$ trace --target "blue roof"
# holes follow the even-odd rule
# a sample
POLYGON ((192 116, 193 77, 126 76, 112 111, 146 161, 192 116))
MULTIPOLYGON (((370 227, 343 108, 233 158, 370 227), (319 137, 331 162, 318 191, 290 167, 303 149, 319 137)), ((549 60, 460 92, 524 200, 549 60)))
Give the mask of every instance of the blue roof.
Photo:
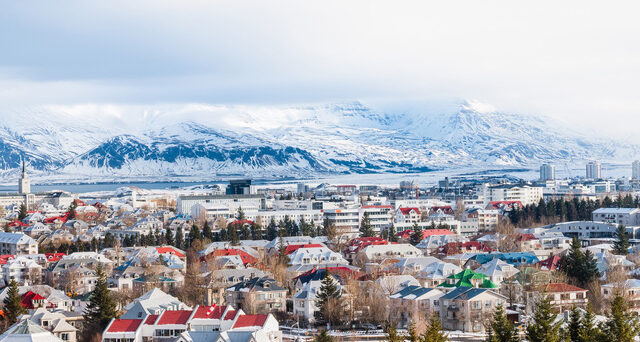
POLYGON ((471 299, 491 289, 481 288, 458 287, 454 290, 441 297, 440 300, 447 300, 462 299, 466 300, 471 299))
POLYGON ((392 296, 397 298, 400 297, 404 298, 405 297, 410 295, 414 295, 415 297, 419 297, 435 289, 431 288, 427 288, 419 286, 414 285, 410 285, 392 295, 392 296))
POLYGON ((471 257, 469 260, 474 260, 481 264, 484 264, 491 261, 495 259, 499 259, 514 266, 518 266, 522 265, 538 263, 540 261, 536 255, 530 252, 517 252, 513 253, 499 253, 477 254, 471 257))

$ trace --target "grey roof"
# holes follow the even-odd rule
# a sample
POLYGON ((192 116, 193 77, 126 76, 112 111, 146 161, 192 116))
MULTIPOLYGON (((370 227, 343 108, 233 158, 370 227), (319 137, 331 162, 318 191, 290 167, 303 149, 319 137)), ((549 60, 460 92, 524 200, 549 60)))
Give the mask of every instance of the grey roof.
POLYGON ((244 288, 249 288, 256 291, 285 291, 286 289, 282 287, 277 285, 275 280, 271 278, 263 277, 255 277, 248 280, 240 282, 226 289, 233 291, 239 291, 244 288))

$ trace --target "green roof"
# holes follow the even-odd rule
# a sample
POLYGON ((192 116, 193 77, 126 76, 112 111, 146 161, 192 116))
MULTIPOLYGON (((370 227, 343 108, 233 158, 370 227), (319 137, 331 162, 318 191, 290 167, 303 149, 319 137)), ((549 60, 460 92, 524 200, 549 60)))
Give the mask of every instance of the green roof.
POLYGON ((489 279, 486 275, 479 273, 473 271, 469 269, 466 269, 456 274, 451 275, 446 279, 457 279, 458 281, 454 284, 450 284, 446 282, 446 281, 437 286, 446 288, 461 287, 474 287, 472 281, 477 279, 482 280, 481 288, 498 288, 498 286, 489 279))

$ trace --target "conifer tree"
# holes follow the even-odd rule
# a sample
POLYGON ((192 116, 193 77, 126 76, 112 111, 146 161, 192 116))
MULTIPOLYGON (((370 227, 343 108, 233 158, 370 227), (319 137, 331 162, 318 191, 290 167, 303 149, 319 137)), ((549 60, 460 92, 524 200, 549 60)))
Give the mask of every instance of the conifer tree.
POLYGON ((4 308, 5 316, 10 325, 16 323, 18 317, 23 314, 27 313, 27 309, 21 305, 22 299, 19 293, 19 289, 15 280, 11 279, 7 293, 7 296, 4 300, 4 308))
POLYGON ((23 202, 20 206, 18 216, 18 220, 23 221, 21 220, 25 219, 28 213, 27 214, 27 209, 25 204, 23 202))
POLYGON ((254 223, 251 224, 251 239, 254 240, 262 240, 263 238, 263 233, 261 225, 254 222, 254 223))
POLYGON ((334 340, 332 336, 328 334, 327 330, 325 329, 323 329, 319 335, 318 335, 314 338, 314 342, 333 342, 334 340))
POLYGON ((169 228, 167 228, 165 234, 165 240, 167 245, 169 245, 173 246, 175 242, 172 230, 169 228))
POLYGON ((624 298, 618 293, 614 298, 611 304, 611 310, 607 321, 602 326, 603 335, 606 342, 630 342, 635 341, 635 337, 640 333, 640 323, 638 319, 630 314, 624 298))
POLYGON ((537 303, 534 314, 533 321, 527 328, 526 336, 530 342, 558 342, 562 341, 560 334, 560 323, 554 323, 555 317, 557 317, 553 314, 549 298, 545 297, 537 303))
POLYGON ((175 247, 179 248, 180 249, 184 249, 184 238, 183 231, 181 226, 180 226, 177 228, 175 241, 175 247))
POLYGON ((112 297, 108 287, 107 278, 100 263, 97 265, 96 272, 98 278, 94 289, 89 296, 89 303, 84 312, 84 325, 85 337, 90 336, 96 333, 102 333, 111 320, 117 316, 116 304, 112 297))
POLYGON ((591 281, 600 277, 596 261, 590 251, 582 252, 580 243, 575 236, 569 250, 566 255, 561 258, 559 265, 560 269, 567 274, 568 277, 580 286, 584 286, 591 281))
POLYGON ((410 238, 410 243, 415 246, 415 245, 419 244, 422 239, 422 228, 417 225, 419 224, 415 223, 413 227, 413 232, 410 238))
POLYGON ((67 220, 73 220, 76 218, 76 214, 75 209, 77 208, 77 204, 75 200, 70 204, 70 205, 66 214, 67 216, 67 220))
POLYGON ((246 219, 246 216, 241 206, 237 210, 236 219, 237 221, 241 221, 246 219))
POLYGON ((502 306, 498 306, 495 311, 489 325, 489 329, 487 329, 487 337, 486 342, 515 342, 520 341, 517 329, 512 322, 508 320, 504 310, 502 306))
POLYGON ((373 229, 372 228, 371 223, 369 217, 369 213, 365 212, 361 221, 359 230, 360 232, 360 237, 373 237, 376 235, 373 229))
POLYGON ((440 319, 438 315, 433 315, 430 320, 427 330, 423 333, 422 338, 422 342, 445 342, 448 340, 446 334, 442 330, 441 323, 440 319))
POLYGON ((396 327, 392 324, 388 324, 385 330, 387 336, 386 337, 386 341, 389 342, 404 342, 405 340, 398 332, 396 327))
POLYGON ((575 306, 570 312, 569 321, 566 328, 564 332, 565 334, 565 339, 570 342, 581 342, 580 336, 580 332, 582 327, 582 320, 580 312, 575 306))
POLYGON ((316 296, 319 317, 322 321, 330 323, 333 325, 339 322, 344 318, 343 313, 344 305, 341 292, 337 285, 335 280, 331 275, 328 269, 325 269, 325 274, 318 292, 316 296))
POLYGON ((421 342, 421 336, 418 334, 416 326, 414 322, 411 322, 407 330, 407 335, 406 339, 410 342, 421 342))
POLYGON ((619 255, 627 255, 630 247, 629 236, 624 225, 618 225, 616 232, 616 239, 613 244, 613 253, 619 255))
POLYGON ((578 342, 598 342, 604 340, 604 337, 602 331, 599 326, 595 322, 595 316, 592 309, 588 304, 586 312, 582 318, 580 323, 580 327, 578 335, 578 342))
POLYGON ((237 225, 233 224, 228 226, 228 238, 232 245, 236 245, 239 243, 239 239, 237 229, 237 225))
POLYGON ((203 238, 201 233, 200 230, 197 225, 194 224, 191 229, 189 233, 188 240, 188 246, 191 246, 195 240, 200 240, 201 242, 203 238))
POLYGON ((273 217, 272 217, 267 227, 267 240, 271 241, 277 237, 278 237, 278 231, 276 223, 273 217))
POLYGON ((204 223, 202 231, 203 238, 210 240, 208 241, 213 241, 213 235, 211 229, 209 225, 208 220, 205 220, 204 223))
POLYGON ((388 241, 391 242, 398 242, 398 238, 394 224, 392 223, 388 231, 388 241))

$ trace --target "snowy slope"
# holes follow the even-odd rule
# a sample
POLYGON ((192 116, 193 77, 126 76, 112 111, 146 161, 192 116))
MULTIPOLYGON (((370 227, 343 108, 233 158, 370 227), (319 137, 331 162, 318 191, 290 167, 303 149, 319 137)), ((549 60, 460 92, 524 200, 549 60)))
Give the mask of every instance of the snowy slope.
POLYGON ((457 167, 535 167, 542 162, 576 163, 591 159, 607 161, 626 161, 634 158, 640 149, 637 145, 575 131, 563 123, 546 118, 497 112, 487 105, 468 101, 450 113, 404 114, 389 114, 380 112, 358 103, 311 106, 282 107, 217 106, 196 104, 147 107, 88 106, 27 108, 0 117, 0 174, 5 177, 14 177, 23 155, 37 175, 79 179, 182 177, 209 178, 236 175, 270 178, 311 176, 343 173, 416 172, 457 167))

